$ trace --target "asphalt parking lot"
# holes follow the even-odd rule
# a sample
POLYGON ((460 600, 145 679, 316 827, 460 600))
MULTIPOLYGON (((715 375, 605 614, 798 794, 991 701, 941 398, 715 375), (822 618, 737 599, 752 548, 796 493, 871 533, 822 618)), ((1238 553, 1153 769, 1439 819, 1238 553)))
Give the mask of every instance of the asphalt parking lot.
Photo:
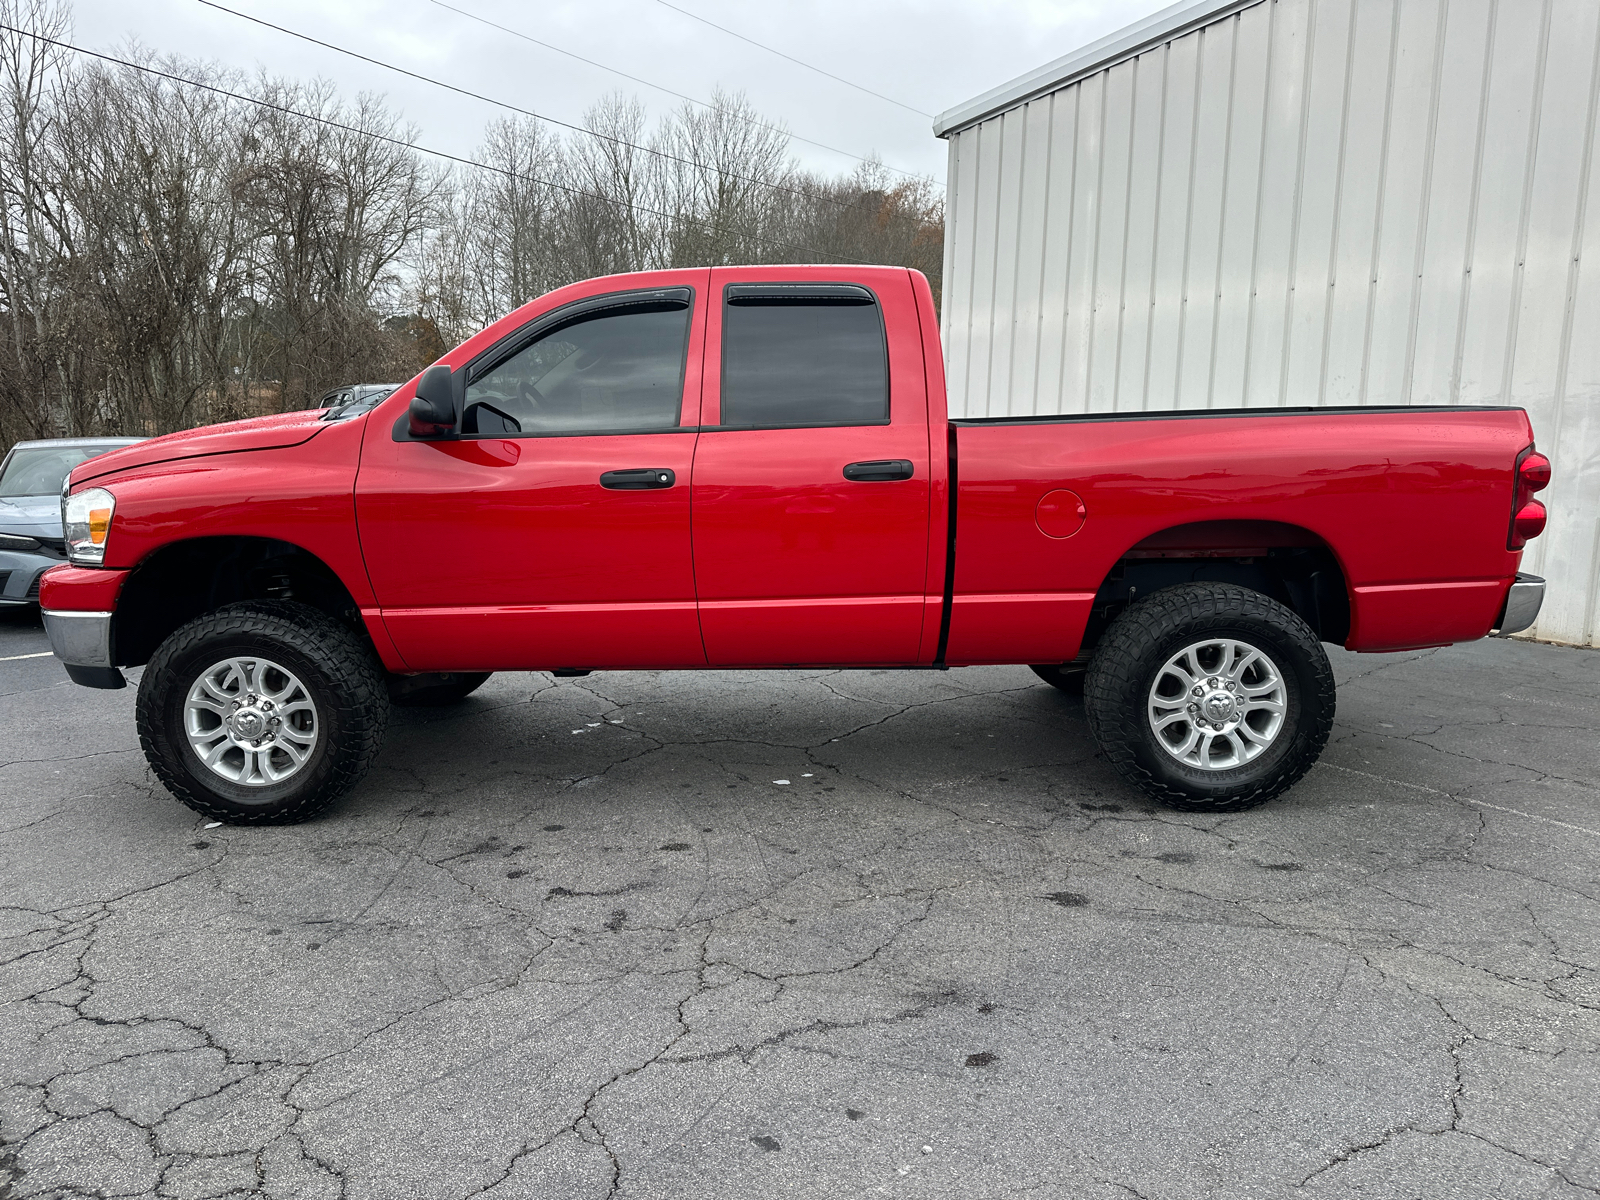
POLYGON ((1336 655, 1341 713, 1323 763, 1286 798, 1248 814, 1202 818, 1151 809, 1097 761, 1080 707, 1019 668, 910 672, 502 675, 454 711, 399 713, 375 772, 333 814, 300 828, 210 828, 156 786, 136 745, 131 692, 92 692, 67 679, 38 624, 0 617, 0 1197, 596 1197, 1570 1197, 1600 1193, 1600 653, 1501 640, 1404 656, 1336 655))

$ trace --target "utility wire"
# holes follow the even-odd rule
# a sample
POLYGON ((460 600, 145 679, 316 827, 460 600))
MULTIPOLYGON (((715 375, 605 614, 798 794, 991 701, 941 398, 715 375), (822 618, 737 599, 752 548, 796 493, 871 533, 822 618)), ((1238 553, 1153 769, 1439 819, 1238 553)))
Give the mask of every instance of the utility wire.
MULTIPOLYGON (((338 53, 503 109, 568 129, 606 142, 704 171, 717 169, 704 163, 556 119, 368 56, 227 7, 212 0, 196 0, 203 5, 338 53)), ((839 206, 844 203, 783 184, 725 171, 730 178, 753 185, 784 192, 809 200, 821 199, 839 206)))
POLYGON ((932 119, 936 116, 825 70, 707 19, 666 0, 656 0, 661 4, 685 16, 798 65, 857 90, 916 114, 932 119))
MULTIPOLYGON (((622 201, 580 188, 431 148, 261 99, 104 53, 90 50, 29 30, 22 29, 0 22, 0 29, 59 48, 259 107, 451 162, 552 188, 672 222, 686 222, 714 232, 716 226, 700 218, 672 214, 646 206, 622 201)), ((808 245, 776 242, 745 229, 730 227, 729 231, 742 235, 763 246, 784 250, 798 249, 838 263, 857 261, 830 254, 808 245)))
MULTIPOLYGON (((641 85, 675 97, 709 110, 714 110, 715 106, 698 98, 610 66, 540 39, 441 0, 428 0, 432 4, 489 27, 641 85)), ((920 179, 927 177, 883 164, 878 160, 857 155, 849 151, 796 134, 781 126, 740 114, 729 114, 748 124, 782 134, 795 140, 862 163, 875 164, 908 178, 920 179)))

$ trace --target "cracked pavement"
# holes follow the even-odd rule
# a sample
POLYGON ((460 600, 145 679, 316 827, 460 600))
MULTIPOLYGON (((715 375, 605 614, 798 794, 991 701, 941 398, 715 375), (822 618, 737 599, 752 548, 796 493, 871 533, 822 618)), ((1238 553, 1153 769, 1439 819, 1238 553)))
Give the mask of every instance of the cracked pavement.
POLYGON ((1015 667, 926 672, 606 673, 575 680, 507 673, 453 710, 399 710, 373 774, 325 819, 286 829, 210 828, 156 785, 136 744, 132 694, 72 687, 48 650, 36 618, 0 616, 0 1197, 619 1197, 1161 1197, 1565 1198, 1600 1195, 1600 654, 1505 640, 1389 657, 1334 654, 1340 713, 1324 761, 1287 797, 1249 813, 1204 817, 1152 809, 1097 760, 1080 705, 1015 667))

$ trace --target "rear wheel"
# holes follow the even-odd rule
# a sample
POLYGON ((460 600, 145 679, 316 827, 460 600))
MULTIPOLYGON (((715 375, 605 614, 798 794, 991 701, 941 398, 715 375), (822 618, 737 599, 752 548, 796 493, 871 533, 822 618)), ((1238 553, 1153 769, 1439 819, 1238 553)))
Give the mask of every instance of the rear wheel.
POLYGON ((1195 811, 1234 811, 1257 806, 1288 790, 1313 765, 1329 737, 1335 708, 1335 688, 1328 660, 1315 634, 1298 615, 1265 595, 1232 585, 1198 582, 1165 589, 1129 607, 1111 624, 1096 650, 1085 679, 1086 712, 1098 743, 1112 765, 1147 794, 1171 807, 1195 811))
POLYGON ((182 803, 211 818, 237 824, 291 823, 314 816, 356 785, 366 772, 380 747, 390 707, 381 669, 370 647, 346 627, 307 605, 263 600, 231 605, 189 623, 169 637, 152 657, 139 683, 137 721, 141 743, 157 777, 182 803))

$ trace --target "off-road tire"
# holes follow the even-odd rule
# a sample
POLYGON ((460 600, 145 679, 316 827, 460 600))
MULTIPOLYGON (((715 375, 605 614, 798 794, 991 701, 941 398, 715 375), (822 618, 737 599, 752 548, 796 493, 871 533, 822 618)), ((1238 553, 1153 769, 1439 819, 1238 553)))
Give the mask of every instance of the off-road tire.
POLYGON ((214 820, 242 826, 301 822, 323 811, 362 780, 381 746, 390 708, 385 674, 371 646, 351 630, 311 606, 287 601, 249 601, 226 606, 184 625, 163 642, 147 664, 139 685, 135 714, 143 752, 159 780, 181 803, 214 820), (309 692, 318 712, 319 738, 310 760, 297 773, 277 785, 247 787, 223 779, 201 764, 184 733, 183 712, 189 689, 204 670, 230 655, 267 657, 292 670, 309 692))
POLYGON ((492 676, 489 672, 475 673, 448 672, 409 676, 393 674, 388 675, 388 688, 391 704, 404 707, 442 707, 458 703, 476 690, 492 676))
POLYGON ((1034 664, 1029 667, 1038 678, 1067 695, 1079 698, 1083 698, 1086 672, 1082 666, 1069 669, 1064 665, 1044 664, 1034 664))
POLYGON ((1097 646, 1085 677, 1085 704, 1090 727, 1105 758, 1127 779, 1158 802, 1174 809, 1203 812, 1231 812, 1255 807, 1284 793, 1312 767, 1329 738, 1337 696, 1329 661, 1315 633, 1297 614, 1262 593, 1224 583, 1191 583, 1164 589, 1132 604, 1114 620, 1097 646), (1280 668, 1287 695, 1285 722, 1272 744, 1256 758, 1230 770, 1211 770, 1185 765, 1159 746, 1146 709, 1150 690, 1164 664, 1187 645, 1210 636, 1234 638, 1262 649, 1280 668))

